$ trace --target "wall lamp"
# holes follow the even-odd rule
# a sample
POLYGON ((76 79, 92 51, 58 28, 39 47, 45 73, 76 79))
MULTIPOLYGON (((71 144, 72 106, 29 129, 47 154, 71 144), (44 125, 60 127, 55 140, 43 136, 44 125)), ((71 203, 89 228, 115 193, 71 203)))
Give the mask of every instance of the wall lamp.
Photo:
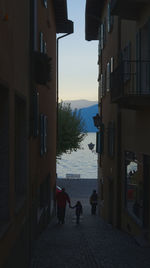
POLYGON ((94 126, 98 128, 98 129, 103 125, 102 120, 102 119, 98 113, 97 112, 96 116, 93 117, 94 126))

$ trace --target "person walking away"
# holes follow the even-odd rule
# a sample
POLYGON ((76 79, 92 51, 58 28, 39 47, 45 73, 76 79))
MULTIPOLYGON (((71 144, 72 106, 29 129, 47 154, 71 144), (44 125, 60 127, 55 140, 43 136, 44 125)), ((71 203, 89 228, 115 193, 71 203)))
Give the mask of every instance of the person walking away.
POLYGON ((79 224, 80 220, 80 215, 83 214, 83 210, 82 205, 80 201, 77 201, 76 205, 74 206, 70 206, 70 208, 75 208, 76 210, 75 209, 76 215, 76 223, 79 224))
POLYGON ((93 192, 91 196, 90 197, 91 210, 91 214, 94 215, 96 214, 96 210, 98 199, 98 197, 96 191, 97 190, 93 190, 93 192))
POLYGON ((67 202, 68 202, 70 207, 70 203, 71 204, 69 195, 65 192, 65 188, 62 188, 62 191, 58 192, 56 196, 57 206, 57 215, 59 225, 60 223, 64 224, 65 220, 65 218, 66 206, 67 202))

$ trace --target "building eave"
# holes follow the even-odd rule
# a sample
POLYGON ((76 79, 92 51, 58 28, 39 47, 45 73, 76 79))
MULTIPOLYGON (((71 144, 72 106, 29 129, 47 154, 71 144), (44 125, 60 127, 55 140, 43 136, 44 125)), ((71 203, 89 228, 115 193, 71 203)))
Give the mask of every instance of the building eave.
POLYGON ((67 5, 67 1, 65 0, 54 0, 55 20, 56 18, 56 33, 72 33, 73 31, 73 22, 69 20, 68 19, 67 5))
POLYGON ((94 40, 98 40, 98 30, 100 23, 101 8, 102 8, 104 1, 105 0, 86 0, 85 18, 85 39, 88 41, 94 40))

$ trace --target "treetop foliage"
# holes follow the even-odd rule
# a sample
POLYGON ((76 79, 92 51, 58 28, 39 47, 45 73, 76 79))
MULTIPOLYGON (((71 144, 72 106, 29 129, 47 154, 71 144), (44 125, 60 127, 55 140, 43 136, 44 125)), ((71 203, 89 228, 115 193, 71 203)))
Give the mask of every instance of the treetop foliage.
POLYGON ((85 125, 84 121, 81 116, 79 111, 77 109, 73 110, 71 109, 71 105, 68 103, 59 102, 58 107, 58 131, 57 150, 57 156, 61 157, 62 153, 69 153, 73 151, 75 151, 80 148, 81 144, 81 143, 86 135, 85 125))

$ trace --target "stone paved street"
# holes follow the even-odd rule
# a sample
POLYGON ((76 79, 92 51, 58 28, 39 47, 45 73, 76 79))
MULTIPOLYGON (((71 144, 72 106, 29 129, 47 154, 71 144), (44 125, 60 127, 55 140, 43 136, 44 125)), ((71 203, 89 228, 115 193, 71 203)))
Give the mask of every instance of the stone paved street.
POLYGON ((30 268, 104 268, 139 268, 137 267, 146 268, 150 268, 150 248, 141 247, 136 243, 134 239, 127 234, 116 229, 102 220, 99 216, 92 216, 90 213, 89 196, 93 189, 96 189, 96 180, 72 180, 62 180, 63 179, 57 181, 59 186, 64 186, 71 197, 72 204, 73 206, 78 199, 83 203, 83 214, 80 225, 76 225, 75 218, 75 211, 67 206, 65 225, 58 225, 56 218, 51 222, 48 227, 40 236, 36 243, 30 268))

